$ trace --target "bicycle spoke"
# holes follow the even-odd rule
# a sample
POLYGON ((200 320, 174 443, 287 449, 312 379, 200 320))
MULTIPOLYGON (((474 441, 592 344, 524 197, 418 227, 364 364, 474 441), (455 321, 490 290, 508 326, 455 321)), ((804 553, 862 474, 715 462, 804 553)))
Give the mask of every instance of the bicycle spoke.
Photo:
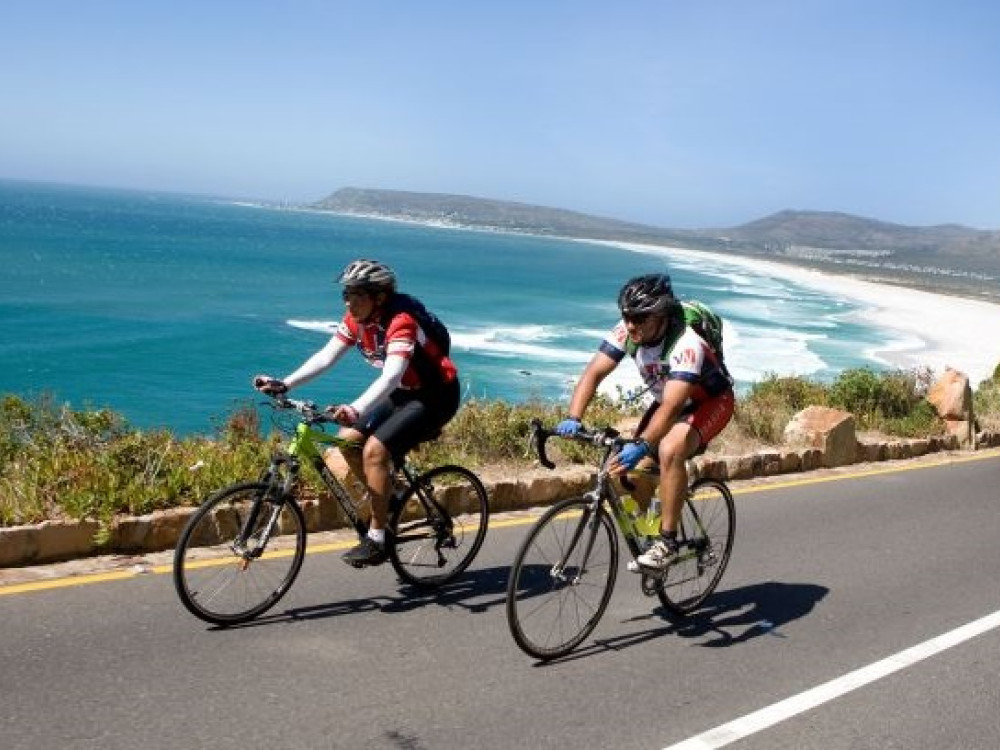
POLYGON ((682 547, 678 559, 668 569, 662 579, 653 584, 664 608, 679 614, 688 613, 699 607, 718 585, 729 559, 734 533, 734 508, 731 495, 725 485, 714 480, 705 479, 695 483, 692 495, 684 505, 679 536, 682 547))
POLYGON ((389 522, 389 559, 400 578, 413 585, 424 587, 437 587, 453 579, 466 569, 479 551, 487 529, 489 512, 486 492, 480 480, 469 470, 456 466, 441 466, 422 474, 401 504, 392 512, 389 522))
POLYGON ((273 526, 273 536, 265 542, 261 539, 278 508, 266 500, 259 508, 253 529, 246 529, 255 505, 269 491, 266 485, 250 483, 231 487, 209 498, 189 522, 182 535, 175 552, 174 583, 181 600, 192 613, 209 622, 224 625, 242 622, 263 613, 280 599, 291 585, 301 566, 306 542, 304 520, 297 506, 282 505, 281 520, 273 526), (294 545, 289 549, 259 550, 261 542, 269 546, 284 547, 294 545), (237 545, 240 534, 250 531, 245 545, 237 545), (241 550, 263 551, 259 556, 241 550))
POLYGON ((552 658, 569 652, 593 630, 607 606, 614 583, 617 567, 617 541, 609 518, 603 511, 586 520, 580 516, 586 504, 578 499, 554 505, 534 526, 518 552, 512 571, 507 597, 507 614, 512 633, 519 646, 528 653, 539 658, 552 658), (590 547, 590 557, 585 562, 581 558, 590 547))

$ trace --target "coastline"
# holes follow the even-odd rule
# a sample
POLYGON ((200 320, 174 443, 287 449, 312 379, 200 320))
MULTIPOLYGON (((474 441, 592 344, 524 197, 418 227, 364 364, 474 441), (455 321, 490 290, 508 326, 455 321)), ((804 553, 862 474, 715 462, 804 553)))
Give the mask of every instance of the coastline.
POLYGON ((690 249, 605 240, 585 240, 634 252, 667 257, 683 256, 765 273, 860 304, 864 310, 858 317, 865 322, 897 332, 899 344, 868 351, 872 357, 892 367, 907 369, 930 367, 938 377, 948 366, 967 375, 974 389, 982 380, 989 379, 1000 360, 1000 347, 990 349, 990 331, 1000 330, 1000 304, 914 288, 900 283, 879 282, 823 271, 800 265, 690 249))
MULTIPOLYGON (((860 278, 856 275, 820 269, 791 259, 773 260, 678 247, 616 240, 594 239, 554 235, 534 235, 546 238, 608 246, 635 253, 649 254, 667 258, 680 256, 763 273, 829 294, 837 295, 862 307, 862 312, 854 316, 858 322, 890 330, 896 334, 894 341, 884 347, 867 349, 866 356, 887 366, 907 370, 929 367, 937 377, 950 367, 966 374, 972 387, 991 377, 1000 360, 1000 347, 989 349, 990 331, 1000 330, 1000 304, 961 294, 955 290, 930 291, 914 279, 890 276, 879 278, 860 278)), ((467 225, 451 221, 432 222, 406 217, 319 210, 334 215, 427 226, 432 228, 519 234, 502 228, 467 225)), ((605 385, 604 391, 612 395, 618 387, 629 390, 639 386, 637 379, 622 373, 605 385)))

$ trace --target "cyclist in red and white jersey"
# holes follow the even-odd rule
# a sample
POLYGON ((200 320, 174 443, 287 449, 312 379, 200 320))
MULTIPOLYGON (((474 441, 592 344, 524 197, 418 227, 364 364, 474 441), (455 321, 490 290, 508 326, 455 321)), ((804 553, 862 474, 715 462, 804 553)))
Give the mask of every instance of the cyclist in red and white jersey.
POLYGON ((558 424, 555 432, 568 436, 581 429, 582 419, 601 382, 627 357, 632 356, 654 401, 636 427, 635 438, 612 459, 611 472, 617 476, 626 473, 647 457, 656 457, 660 468, 660 495, 662 499, 661 536, 651 548, 637 558, 638 567, 630 563, 630 570, 665 568, 677 551, 676 533, 688 481, 686 461, 706 446, 731 420, 735 403, 732 380, 719 354, 685 322, 682 306, 673 293, 670 277, 664 273, 634 277, 622 287, 617 302, 623 318, 601 344, 576 385, 570 402, 568 417, 558 424))
POLYGON ((399 458, 418 444, 436 436, 457 412, 460 400, 460 386, 456 367, 439 341, 435 341, 421 325, 423 306, 411 297, 398 292, 396 275, 386 264, 362 258, 349 264, 339 277, 347 310, 332 339, 291 374, 279 380, 263 374, 255 377, 254 386, 265 393, 280 394, 309 381, 333 367, 350 348, 355 347, 368 362, 381 371, 379 377, 351 403, 329 408, 341 428, 340 436, 364 442, 361 451, 342 451, 353 473, 362 480, 371 498, 372 514, 367 537, 342 556, 346 562, 376 565, 386 561, 385 538, 393 457, 399 458))

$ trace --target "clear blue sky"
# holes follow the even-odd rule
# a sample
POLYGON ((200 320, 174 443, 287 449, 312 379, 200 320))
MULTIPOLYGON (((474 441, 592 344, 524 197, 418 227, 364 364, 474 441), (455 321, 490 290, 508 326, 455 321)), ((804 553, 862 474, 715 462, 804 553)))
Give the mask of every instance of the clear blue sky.
POLYGON ((670 227, 726 227, 787 208, 842 211, 904 224, 957 223, 1000 230, 1000 4, 989 0, 459 0, 348 0, 148 0, 29 1, 5 3, 0 21, 0 177, 293 201, 316 200, 343 186, 454 193, 548 205, 670 227))

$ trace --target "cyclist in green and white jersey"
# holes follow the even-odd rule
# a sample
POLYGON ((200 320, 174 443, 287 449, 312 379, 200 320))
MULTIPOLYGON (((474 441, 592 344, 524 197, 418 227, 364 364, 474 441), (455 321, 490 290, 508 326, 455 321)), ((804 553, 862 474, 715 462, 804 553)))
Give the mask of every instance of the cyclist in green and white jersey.
POLYGON ((685 321, 683 309, 666 274, 651 274, 632 278, 622 288, 617 299, 622 318, 600 346, 582 374, 571 397, 568 416, 556 426, 556 433, 569 436, 579 430, 586 410, 603 380, 628 356, 634 360, 654 402, 640 420, 633 442, 626 445, 612 460, 611 470, 614 475, 623 475, 649 456, 659 463, 659 488, 662 501, 661 536, 629 569, 665 569, 677 551, 676 533, 688 481, 686 461, 705 447, 731 420, 735 403, 733 383, 720 354, 685 321))

